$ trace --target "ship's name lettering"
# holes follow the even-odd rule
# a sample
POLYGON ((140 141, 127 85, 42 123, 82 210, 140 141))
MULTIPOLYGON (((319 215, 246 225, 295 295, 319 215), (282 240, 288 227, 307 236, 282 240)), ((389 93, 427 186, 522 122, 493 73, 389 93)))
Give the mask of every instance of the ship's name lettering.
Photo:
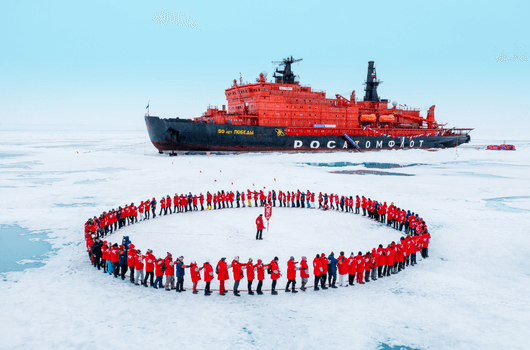
MULTIPOLYGON (((320 141, 314 140, 310 141, 309 144, 304 145, 304 142, 301 140, 294 140, 294 147, 295 149, 309 146, 309 148, 314 149, 325 148, 329 149, 333 149, 337 147, 336 142, 337 141, 331 140, 322 144, 320 141)), ((376 140, 375 145, 370 141, 364 142, 364 145, 359 145, 359 141, 355 141, 359 146, 365 149, 376 148, 382 148, 385 146, 384 143, 387 140, 376 140)), ((390 140, 386 143, 386 147, 391 148, 396 147, 396 143, 394 140, 390 140)), ((415 140, 410 140, 408 145, 411 149, 416 146, 415 140)), ((343 148, 348 149, 349 144, 345 140, 343 148)), ((418 140, 419 146, 421 149, 424 140, 418 140)), ((397 146, 404 148, 405 144, 405 140, 397 146)))
POLYGON ((228 134, 245 135, 254 135, 254 131, 250 130, 232 130, 218 129, 218 133, 221 134, 228 134))

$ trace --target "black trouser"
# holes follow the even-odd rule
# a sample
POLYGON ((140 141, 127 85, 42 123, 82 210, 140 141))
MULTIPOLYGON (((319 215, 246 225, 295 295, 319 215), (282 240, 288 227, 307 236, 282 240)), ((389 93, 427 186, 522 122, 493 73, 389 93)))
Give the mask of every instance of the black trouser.
POLYGON ((98 271, 101 267, 101 263, 100 261, 101 257, 99 256, 93 255, 93 263, 94 267, 97 267, 98 269, 98 271))
POLYGON ((172 206, 169 206, 165 209, 169 210, 169 213, 172 214, 173 213, 171 207, 172 206))
POLYGON ((144 282, 145 285, 147 282, 147 280, 150 276, 150 285, 153 286, 154 272, 155 271, 150 271, 146 272, 146 275, 143 282, 144 282))
POLYGON ((130 280, 133 284, 135 281, 134 274, 135 270, 135 267, 129 267, 130 273, 130 280))
POLYGON ((183 286, 184 278, 182 275, 181 277, 177 277, 176 291, 179 292, 177 291, 182 291, 184 290, 183 286))
POLYGON ((201 211, 205 210, 204 209, 203 203, 201 203, 201 211))
POLYGON ((349 285, 353 285, 354 283, 355 278, 355 274, 350 274, 349 273, 348 278, 349 285))
POLYGON ((116 262, 114 262, 113 264, 112 262, 113 268, 114 277, 117 277, 119 273, 119 264, 116 262))
POLYGON ((277 281, 278 280, 272 280, 272 292, 274 292, 276 287, 277 281))
POLYGON ((335 284, 336 282, 336 273, 334 273, 328 272, 328 283, 330 286, 335 284))
POLYGON ((363 216, 366 216, 366 208, 363 208, 363 216))
POLYGON ((382 277, 382 274, 383 266, 378 266, 378 277, 382 277))
POLYGON ((263 280, 259 280, 258 282, 257 289, 257 293, 260 294, 262 293, 262 290, 263 280))
POLYGON ((193 206, 195 211, 198 211, 198 209, 197 205, 195 205, 193 206))
POLYGON ((365 282, 371 281, 370 280, 370 270, 366 271, 365 272, 365 282))
POLYGON ((123 280, 124 278, 125 280, 125 275, 128 269, 128 267, 125 263, 125 265, 120 265, 121 276, 123 280))
POLYGON ((321 278, 321 286, 322 288, 326 288, 325 285, 326 279, 326 275, 328 274, 324 273, 320 276, 321 278))
POLYGON ((317 290, 318 290, 318 285, 321 278, 321 277, 322 276, 318 275, 319 276, 315 275, 314 284, 314 289, 317 290))
POLYGON ((205 290, 205 294, 209 294, 211 293, 210 290, 210 284, 211 282, 209 281, 207 282, 206 283, 205 290))
POLYGON ((304 208, 305 208, 305 203, 304 205, 305 201, 303 200, 301 200, 301 207, 304 208))
POLYGON ((144 214, 145 215, 144 219, 149 219, 150 217, 150 211, 148 210, 146 210, 144 214))
POLYGON ((260 231, 258 228, 256 235, 256 239, 262 239, 262 235, 263 231, 262 228, 260 231))
POLYGON ((237 202, 236 205, 237 203, 237 208, 240 208, 240 200, 239 199, 235 202, 237 202))
POLYGON ((358 214, 360 213, 360 207, 357 207, 356 205, 355 209, 355 213, 358 214))
POLYGON ((248 280, 248 285, 247 283, 248 287, 247 288, 249 293, 253 292, 252 291, 252 286, 253 280, 248 280))
POLYGON ((190 200, 189 205, 189 210, 192 211, 192 200, 190 200))
POLYGON ((295 290, 296 280, 294 279, 289 279, 286 286, 286 291, 290 290, 289 289, 290 284, 292 284, 292 288, 293 292, 295 290))
POLYGON ((156 217, 156 208, 152 208, 153 219, 154 218, 156 217))
POLYGON ((273 199, 272 204, 273 202, 273 207, 277 206, 275 205, 276 199, 273 199))

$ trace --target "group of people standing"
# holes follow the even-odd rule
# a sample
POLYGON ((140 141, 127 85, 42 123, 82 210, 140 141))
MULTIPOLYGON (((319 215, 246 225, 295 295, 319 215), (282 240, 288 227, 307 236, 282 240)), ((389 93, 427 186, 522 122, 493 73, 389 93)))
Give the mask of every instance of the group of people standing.
MULTIPOLYGON (((230 268, 234 279, 233 294, 240 297, 240 281, 246 278, 248 295, 254 295, 253 284, 257 279, 256 294, 263 295, 263 285, 266 275, 270 275, 272 295, 277 295, 277 281, 282 276, 279 266, 279 258, 275 257, 268 263, 250 258, 242 263, 237 255, 229 264, 224 256, 213 268, 208 258, 199 265, 194 259, 185 265, 183 255, 174 260, 170 252, 163 257, 155 257, 152 250, 148 249, 144 254, 132 244, 128 236, 123 237, 121 244, 103 241, 103 237, 124 226, 136 223, 140 214, 142 220, 149 220, 149 210, 156 217, 157 202, 154 198, 150 201, 142 201, 137 209, 134 204, 110 211, 88 220, 85 224, 85 239, 90 260, 95 267, 110 275, 125 280, 128 271, 130 283, 158 289, 185 291, 184 284, 185 269, 189 269, 193 293, 198 294, 198 281, 205 280, 204 295, 211 295, 211 281, 218 279, 220 295, 227 295, 226 281, 230 279, 230 268)), ((313 290, 353 286, 396 274, 408 267, 417 264, 417 253, 421 254, 422 258, 427 259, 430 236, 425 223, 418 215, 392 205, 361 197, 330 195, 319 193, 318 198, 320 210, 338 210, 360 214, 361 208, 364 216, 401 231, 405 228, 405 236, 383 248, 382 244, 368 252, 346 255, 342 250, 337 258, 333 252, 318 254, 313 258, 311 270, 306 256, 301 256, 299 263, 292 255, 286 263, 287 276, 286 292, 296 293, 297 276, 298 272, 301 284, 299 290, 306 292, 310 275, 314 276, 313 290)), ((170 196, 162 197, 160 215, 198 210, 197 202, 204 211, 203 203, 206 198, 207 209, 233 208, 234 200, 237 207, 245 207, 245 198, 249 207, 253 197, 255 206, 264 206, 266 202, 276 206, 276 199, 281 207, 315 208, 315 194, 308 191, 278 192, 270 191, 266 197, 264 191, 249 191, 245 192, 220 191, 214 194, 198 195, 175 195, 172 202, 170 196)), ((259 222, 256 240, 261 238, 259 222)))

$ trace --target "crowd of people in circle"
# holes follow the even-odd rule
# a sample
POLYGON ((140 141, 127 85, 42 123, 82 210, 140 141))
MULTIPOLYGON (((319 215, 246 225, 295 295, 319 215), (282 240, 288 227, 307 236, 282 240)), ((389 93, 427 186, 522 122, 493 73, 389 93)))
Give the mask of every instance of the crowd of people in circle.
MULTIPOLYGON (((126 226, 142 221, 156 218, 157 204, 161 205, 158 216, 197 211, 203 211, 206 200, 206 210, 216 210, 230 208, 251 207, 262 207, 267 203, 287 208, 315 208, 315 193, 295 191, 270 191, 266 194, 262 191, 248 191, 222 191, 196 195, 184 194, 162 197, 159 203, 155 199, 142 201, 137 208, 133 203, 103 213, 99 216, 87 220, 84 231, 88 255, 93 266, 116 278, 126 279, 128 271, 130 283, 158 289, 184 291, 185 268, 190 270, 193 294, 199 293, 198 283, 204 278, 204 295, 212 295, 211 283, 217 275, 219 295, 227 295, 226 282, 230 277, 230 268, 234 279, 233 294, 240 297, 239 283, 246 277, 248 294, 254 295, 253 282, 257 279, 256 294, 263 295, 263 283, 267 274, 272 281, 270 292, 277 295, 277 282, 281 275, 279 257, 275 257, 267 264, 260 259, 241 262, 237 255, 230 263, 223 256, 216 264, 215 269, 208 258, 201 266, 194 260, 185 265, 183 255, 173 260, 172 254, 167 252, 165 256, 156 257, 150 248, 144 253, 131 242, 128 236, 124 236, 119 245, 103 239, 109 235, 126 226)), ((342 250, 336 258, 334 252, 317 254, 313 259, 311 270, 306 256, 301 256, 299 263, 292 255, 287 262, 287 284, 284 291, 296 293, 297 273, 301 279, 300 291, 305 291, 311 287, 315 290, 351 286, 372 281, 398 273, 406 268, 417 264, 417 254, 420 253, 423 259, 427 259, 430 236, 425 221, 416 214, 391 204, 383 203, 364 197, 342 196, 320 192, 318 196, 318 209, 339 211, 361 215, 385 225, 401 232, 404 236, 385 247, 381 244, 370 251, 353 253, 348 256, 342 250), (312 271, 314 278, 313 286, 307 286, 312 271)))

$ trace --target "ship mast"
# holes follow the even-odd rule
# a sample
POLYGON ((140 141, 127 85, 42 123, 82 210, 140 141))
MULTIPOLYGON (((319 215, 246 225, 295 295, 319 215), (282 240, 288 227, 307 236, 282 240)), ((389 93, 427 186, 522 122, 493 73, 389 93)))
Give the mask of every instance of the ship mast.
POLYGON ((281 61, 272 61, 273 64, 277 64, 281 66, 285 66, 283 70, 279 70, 277 67, 273 76, 275 79, 275 83, 286 84, 294 84, 298 83, 295 80, 296 76, 294 74, 291 69, 291 64, 302 61, 304 59, 295 59, 291 56, 286 58, 281 61), (277 72, 280 75, 276 75, 277 72))
POLYGON ((368 101, 379 102, 380 100, 377 93, 377 88, 381 81, 377 80, 376 71, 374 65, 374 61, 369 61, 368 66, 367 79, 365 83, 366 86, 365 91, 364 101, 368 101))

